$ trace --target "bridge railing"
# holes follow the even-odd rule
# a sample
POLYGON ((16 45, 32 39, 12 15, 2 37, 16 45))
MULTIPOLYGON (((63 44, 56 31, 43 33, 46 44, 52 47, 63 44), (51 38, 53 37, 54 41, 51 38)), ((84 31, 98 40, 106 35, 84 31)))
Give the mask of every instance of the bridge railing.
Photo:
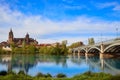
POLYGON ((102 44, 108 44, 113 43, 117 41, 120 41, 120 38, 113 38, 115 39, 111 39, 103 41, 102 41, 94 44, 96 45, 99 44, 97 45, 102 44))
POLYGON ((77 49, 76 50, 80 48, 83 48, 91 46, 97 46, 98 44, 98 46, 102 44, 111 44, 116 42, 120 42, 120 38, 114 38, 112 39, 107 40, 100 42, 96 43, 92 45, 86 45, 75 48, 73 49, 77 49))
POLYGON ((115 39, 111 39, 100 42, 96 43, 92 45, 86 45, 75 48, 73 49, 84 48, 86 47, 89 46, 87 47, 92 46, 97 46, 98 44, 98 46, 102 44, 109 44, 114 43, 118 41, 120 41, 120 38, 113 38, 115 39))

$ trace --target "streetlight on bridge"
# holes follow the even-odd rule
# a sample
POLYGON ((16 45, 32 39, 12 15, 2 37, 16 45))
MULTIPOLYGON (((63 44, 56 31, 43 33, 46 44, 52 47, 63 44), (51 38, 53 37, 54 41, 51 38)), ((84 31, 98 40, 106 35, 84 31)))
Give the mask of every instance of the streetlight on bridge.
POLYGON ((103 36, 101 32, 101 44, 103 44, 103 36))
POLYGON ((118 28, 116 28, 116 39, 118 39, 118 28))

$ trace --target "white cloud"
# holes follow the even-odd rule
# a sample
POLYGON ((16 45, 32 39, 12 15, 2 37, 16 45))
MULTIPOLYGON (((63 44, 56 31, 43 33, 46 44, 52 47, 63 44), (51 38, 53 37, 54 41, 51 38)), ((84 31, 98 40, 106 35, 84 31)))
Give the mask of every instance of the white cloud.
POLYGON ((98 6, 100 8, 105 8, 109 7, 114 6, 118 3, 114 2, 108 2, 106 3, 99 3, 98 6))
POLYGON ((105 3, 97 3, 96 6, 101 9, 106 8, 107 8, 111 7, 112 9, 112 10, 116 11, 120 11, 120 4, 117 2, 107 2, 105 3))
POLYGON ((77 10, 85 9, 89 9, 84 5, 85 6, 81 5, 64 5, 65 10, 66 9, 77 10))
MULTIPOLYGON (((0 41, 7 40, 8 36, 8 32, 10 28, 12 28, 15 35, 15 37, 24 37, 27 32, 33 35, 30 37, 37 38, 38 36, 42 36, 50 34, 66 33, 70 34, 69 33, 75 34, 74 33, 82 34, 80 33, 89 33, 87 34, 96 33, 106 33, 104 32, 114 33, 115 31, 115 25, 120 26, 119 21, 110 22, 108 21, 103 21, 98 19, 94 17, 93 18, 89 18, 85 16, 80 16, 74 20, 73 21, 63 20, 58 22, 50 20, 51 19, 44 18, 40 15, 34 16, 36 15, 26 15, 16 10, 16 11, 11 11, 7 5, 6 7, 2 5, 1 7, 0 5, 0 38, 1 36, 0 41)), ((64 37, 64 34, 63 37, 61 37, 57 36, 57 39, 55 38, 43 39, 37 39, 40 43, 42 42, 46 43, 53 42, 61 41, 65 39, 67 39, 69 42, 70 43, 77 41, 83 41, 87 40, 88 37, 78 36, 64 37)))
POLYGON ((113 10, 118 11, 120 11, 120 5, 118 5, 114 7, 113 10))

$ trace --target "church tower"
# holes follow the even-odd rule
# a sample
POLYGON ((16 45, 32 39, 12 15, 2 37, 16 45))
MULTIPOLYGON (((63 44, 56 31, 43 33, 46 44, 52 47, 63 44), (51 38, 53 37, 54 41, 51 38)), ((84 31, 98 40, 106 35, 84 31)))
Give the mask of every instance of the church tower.
POLYGON ((28 45, 29 43, 29 34, 27 33, 25 37, 25 40, 28 45))
POLYGON ((8 42, 11 43, 13 42, 14 37, 12 29, 11 28, 9 34, 8 38, 8 42))

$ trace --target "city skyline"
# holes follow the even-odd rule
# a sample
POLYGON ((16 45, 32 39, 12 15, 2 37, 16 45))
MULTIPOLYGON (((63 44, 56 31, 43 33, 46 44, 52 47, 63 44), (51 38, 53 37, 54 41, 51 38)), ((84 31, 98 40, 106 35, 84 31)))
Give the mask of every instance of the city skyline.
POLYGON ((83 0, 1 0, 0 3, 0 42, 8 39, 8 33, 11 27, 16 37, 23 37, 27 32, 29 33, 31 37, 36 39, 40 42, 38 43, 43 43, 60 42, 67 39, 69 44, 73 42, 82 41, 86 43, 88 38, 94 37, 96 41, 101 40, 101 36, 104 40, 119 36, 120 28, 120 1, 116 0, 105 0, 107 1, 102 0, 98 1, 94 0, 89 1, 87 0, 81 1, 83 0))

